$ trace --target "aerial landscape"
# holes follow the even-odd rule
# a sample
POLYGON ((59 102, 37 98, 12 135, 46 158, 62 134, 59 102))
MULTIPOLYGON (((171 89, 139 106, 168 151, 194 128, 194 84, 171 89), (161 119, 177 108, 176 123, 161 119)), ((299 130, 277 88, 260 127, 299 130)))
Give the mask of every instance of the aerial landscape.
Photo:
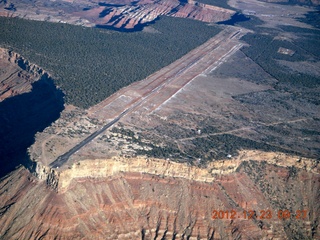
POLYGON ((269 239, 320 239, 320 0, 144 0, 0 0, 0 239, 269 239))

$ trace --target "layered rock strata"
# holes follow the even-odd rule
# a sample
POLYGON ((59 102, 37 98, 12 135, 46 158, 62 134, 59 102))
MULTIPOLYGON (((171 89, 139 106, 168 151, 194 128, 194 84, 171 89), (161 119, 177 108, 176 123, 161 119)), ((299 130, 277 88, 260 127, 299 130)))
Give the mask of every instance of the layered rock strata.
POLYGON ((81 161, 70 169, 55 174, 59 181, 58 193, 47 185, 48 181, 40 181, 21 167, 2 180, 0 184, 1 201, 0 235, 7 238, 32 239, 36 238, 55 239, 238 239, 292 239, 296 236, 317 239, 319 235, 319 192, 320 183, 319 166, 317 162, 286 155, 258 152, 245 152, 241 159, 216 162, 204 169, 158 159, 119 159, 81 161), (214 210, 235 213, 235 219, 224 215, 215 219, 214 210), (278 211, 288 210, 292 216, 286 219, 279 218, 278 211), (248 220, 243 211, 255 210, 256 215, 248 220), (271 218, 261 218, 261 212, 271 210, 271 218), (308 212, 302 220, 296 215, 299 210, 308 212))
POLYGON ((134 1, 118 1, 114 3, 89 0, 85 1, 65 1, 60 0, 48 3, 45 1, 35 1, 31 6, 29 2, 19 1, 10 1, 10 3, 0 5, 0 16, 13 17, 19 17, 34 20, 57 22, 67 23, 91 27, 96 25, 112 27, 116 29, 140 29, 146 24, 152 22, 162 15, 177 17, 188 18, 210 23, 224 21, 230 18, 236 12, 231 10, 205 4, 199 3, 195 1, 182 1, 176 0, 172 1, 166 0, 154 1, 150 0, 134 1))
POLYGON ((9 50, 0 47, 0 64, 1 68, 0 77, 0 102, 7 98, 14 96, 31 91, 32 87, 32 83, 36 81, 43 75, 50 76, 38 66, 31 63, 19 54, 9 50))

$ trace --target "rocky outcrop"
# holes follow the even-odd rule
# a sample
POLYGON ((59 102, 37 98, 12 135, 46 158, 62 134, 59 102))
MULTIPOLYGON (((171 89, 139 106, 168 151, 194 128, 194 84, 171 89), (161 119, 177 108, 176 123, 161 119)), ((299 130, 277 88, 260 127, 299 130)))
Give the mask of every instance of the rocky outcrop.
POLYGON ((138 1, 133 4, 127 5, 114 5, 102 6, 78 13, 77 14, 82 17, 91 21, 100 26, 110 26, 117 28, 131 29, 137 27, 142 26, 155 20, 162 15, 185 18, 188 18, 210 23, 211 22, 220 22, 229 19, 235 12, 231 10, 204 4, 201 4, 194 1, 190 1, 186 2, 177 0, 173 1, 165 0, 159 1, 138 1))
POLYGON ((56 88, 52 79, 49 74, 36 65, 31 63, 19 54, 5 49, 0 49, 0 135, 0 163, 1 161, 0 177, 4 176, 20 164, 29 165, 29 161, 26 153, 27 149, 34 141, 34 137, 36 133, 42 131, 58 118, 64 107, 63 92, 56 88))
POLYGON ((256 161, 264 161, 269 164, 280 166, 286 168, 294 167, 318 174, 320 171, 320 167, 316 160, 309 159, 281 153, 254 151, 242 151, 236 159, 232 160, 223 160, 215 161, 209 164, 204 168, 187 164, 174 162, 167 160, 138 157, 136 158, 126 158, 114 157, 110 159, 83 160, 76 163, 67 169, 63 170, 56 169, 52 169, 37 162, 35 174, 39 179, 47 181, 47 184, 55 189, 63 192, 67 190, 71 182, 90 178, 91 179, 107 178, 123 172, 133 172, 143 174, 149 174, 163 177, 182 178, 194 181, 209 183, 217 179, 218 176, 234 173, 240 165, 253 159, 256 161))
POLYGON ((192 166, 160 160, 132 159, 118 159, 82 161, 71 168, 60 173, 59 180, 60 191, 57 192, 47 187, 46 181, 40 181, 21 167, 0 181, 0 222, 1 226, 0 235, 6 239, 18 238, 23 239, 43 238, 48 239, 247 239, 316 239, 320 237, 319 218, 320 177, 318 163, 286 155, 276 154, 270 159, 270 153, 247 152, 247 159, 243 154, 241 159, 221 161, 202 169, 192 166), (235 218, 222 214, 219 218, 214 217, 214 210, 235 213, 235 218), (281 211, 288 210, 292 216, 283 220, 277 213, 281 211), (261 218, 261 212, 271 210, 271 218, 261 218), (255 216, 249 219, 243 211, 255 210, 255 216), (304 211, 308 212, 304 219, 297 217, 297 211, 304 211))
POLYGON ((49 75, 41 68, 35 64, 31 63, 22 56, 19 54, 12 51, 8 51, 8 60, 9 62, 17 64, 20 68, 26 71, 36 78, 44 74, 45 74, 49 75))
POLYGON ((48 186, 57 191, 58 188, 59 178, 60 173, 49 167, 45 166, 42 164, 38 162, 39 163, 35 164, 36 168, 33 172, 33 170, 31 170, 36 177, 40 180, 44 180, 48 186))
POLYGON ((67 1, 59 0, 52 2, 38 1, 31 5, 29 1, 18 1, 12 0, 10 4, 15 8, 8 8, 8 4, 0 5, 0 16, 13 17, 19 17, 34 20, 57 22, 68 23, 90 27, 98 25, 104 27, 108 26, 117 29, 128 29, 141 30, 144 25, 152 22, 162 15, 177 17, 188 18, 210 23, 228 20, 235 12, 231 10, 200 3, 191 0, 187 1, 177 0, 161 0, 157 1, 151 0, 125 1, 127 0, 116 1, 115 3, 109 1, 107 2, 90 0, 82 1, 67 1))
POLYGON ((48 78, 48 73, 44 72, 40 67, 36 65, 31 63, 19 54, 0 47, 0 65, 2 70, 0 73, 0 102, 7 98, 14 96, 31 91, 32 87, 32 83, 38 80, 41 76, 46 75, 48 78))

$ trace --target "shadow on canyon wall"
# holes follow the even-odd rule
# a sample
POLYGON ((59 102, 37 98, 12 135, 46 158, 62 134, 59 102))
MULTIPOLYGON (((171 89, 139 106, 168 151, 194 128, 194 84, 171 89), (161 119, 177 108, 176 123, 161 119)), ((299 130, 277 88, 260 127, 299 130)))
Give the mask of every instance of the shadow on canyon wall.
POLYGON ((63 92, 56 88, 51 78, 45 73, 38 82, 33 83, 31 92, 9 98, 0 103, 0 178, 4 176, 21 164, 27 167, 30 163, 27 153, 27 148, 34 143, 34 137, 37 132, 43 130, 53 122, 60 117, 60 113, 64 108, 63 92))
MULTIPOLYGON (((96 28, 100 28, 104 29, 111 30, 119 32, 124 32, 128 33, 133 32, 139 32, 143 30, 145 26, 146 27, 152 25, 156 23, 156 21, 160 20, 160 17, 158 17, 152 21, 145 23, 140 23, 136 24, 133 28, 117 27, 115 27, 115 26, 117 22, 112 26, 104 25, 96 25, 96 28)), ((121 18, 120 19, 121 21, 121 18)))

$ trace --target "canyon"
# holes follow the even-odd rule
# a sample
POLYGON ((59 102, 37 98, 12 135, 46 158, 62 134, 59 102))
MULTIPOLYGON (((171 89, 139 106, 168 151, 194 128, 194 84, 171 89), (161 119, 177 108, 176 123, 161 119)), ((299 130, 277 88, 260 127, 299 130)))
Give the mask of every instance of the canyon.
POLYGON ((31 63, 19 54, 7 49, 0 48, 0 112, 0 133, 2 137, 0 139, 0 148, 1 162, 2 166, 0 170, 0 176, 2 177, 14 169, 18 165, 22 163, 27 166, 29 162, 26 152, 27 148, 34 142, 34 136, 37 132, 42 131, 53 122, 58 119, 63 108, 63 94, 54 84, 49 74, 37 65, 31 63))
POLYGON ((32 4, 28 1, 13 1, 0 3, 0 16, 19 17, 34 20, 60 22, 86 26, 88 27, 95 26, 104 27, 121 30, 142 30, 144 26, 153 22, 163 15, 168 16, 184 18, 188 18, 205 22, 210 23, 225 21, 235 14, 235 11, 197 2, 192 0, 188 1, 181 1, 177 0, 171 1, 167 0, 155 1, 150 0, 134 1, 127 1, 105 2, 90 0, 73 2, 60 0, 52 2, 40 1, 34 0, 32 4))
MULTIPOLYGON (((289 15, 283 16, 283 6, 252 0, 245 2, 233 0, 228 3, 240 10, 258 9, 256 16, 266 21, 259 27, 226 26, 216 35, 181 58, 144 79, 126 86, 101 102, 87 109, 64 104, 62 91, 55 85, 50 73, 11 50, 4 48, 0 49, 0 129, 1 163, 15 162, 0 176, 0 237, 4 239, 249 239, 320 239, 320 193, 319 136, 320 109, 317 84, 310 87, 276 77, 245 50, 254 48, 245 36, 256 33, 256 41, 267 35, 276 43, 272 57, 283 59, 272 66, 284 70, 283 65, 308 64, 310 76, 317 80, 318 53, 309 51, 297 51, 291 56, 277 55, 279 47, 288 49, 288 42, 298 44, 306 35, 280 30, 276 22, 281 18, 299 29, 305 27, 310 39, 318 34, 317 30, 289 15), (265 14, 271 12, 276 16, 271 18, 265 14)), ((136 30, 140 25, 146 26, 161 15, 192 18, 210 23, 228 19, 235 11, 189 1, 146 1, 107 3, 83 0, 75 2, 75 8, 71 10, 72 1, 51 1, 45 4, 38 0, 22 13, 24 1, 5 6, 2 15, 50 21, 59 21, 86 26, 110 27, 120 30, 136 30), (51 9, 64 9, 58 15, 51 9)), ((289 5, 288 11, 302 17, 308 9, 289 5)), ((294 70, 301 77, 305 69, 301 67, 294 70)), ((263 55, 266 47, 261 44, 258 56, 263 55)), ((143 30, 152 32, 152 27, 143 30)))
MULTIPOLYGON (((206 162, 199 159, 189 162, 180 162, 175 159, 147 157, 132 151, 131 147, 136 150, 156 148, 145 145, 149 141, 147 135, 152 134, 153 142, 159 147, 170 142, 180 141, 179 146, 187 150, 185 143, 193 139, 205 138, 218 133, 206 132, 199 124, 205 116, 214 116, 217 125, 228 117, 230 126, 224 122, 219 131, 242 136, 248 131, 252 137, 253 129, 245 118, 242 123, 237 117, 238 129, 234 129, 232 112, 240 106, 228 96, 227 92, 232 92, 234 96, 248 93, 252 91, 258 92, 270 89, 265 83, 259 85, 232 78, 211 80, 219 67, 228 67, 226 62, 227 56, 233 61, 238 61, 243 56, 237 50, 226 56, 222 55, 222 60, 197 73, 190 68, 196 76, 179 92, 173 91, 169 101, 158 96, 145 103, 106 132, 76 153, 69 162, 60 168, 50 168, 48 157, 61 151, 60 143, 63 148, 70 148, 87 134, 99 128, 108 117, 103 110, 106 106, 110 107, 117 102, 107 100, 86 111, 70 106, 63 110, 59 119, 43 131, 36 134, 36 143, 29 148, 30 158, 37 163, 28 169, 19 167, 1 179, 0 188, 0 223, 3 227, 0 232, 3 238, 36 239, 234 239, 292 239, 319 238, 319 228, 320 167, 317 159, 275 151, 249 150, 241 150, 236 154, 206 162), (172 129, 171 123, 183 120, 187 128, 202 129, 203 133, 191 132, 190 140, 184 139, 167 140, 162 143, 156 143, 158 139, 154 126, 165 126, 172 129), (236 218, 224 215, 214 219, 213 211, 236 212, 236 218), (200 99, 209 99, 216 104, 210 107, 200 99), (186 118, 183 111, 194 112, 193 118, 186 118), (272 213, 270 218, 265 218, 260 214, 267 211, 272 213), (283 217, 280 211, 290 211, 290 217, 283 217), (254 211, 255 215, 249 218, 246 211, 254 211), (299 211, 306 211, 307 215, 300 218, 299 211), (188 100, 196 105, 192 106, 182 102, 188 100), (144 124, 147 134, 139 129, 144 124), (203 93, 194 94, 196 88, 203 93), (221 119, 217 118, 218 114, 222 114, 221 119), (155 100, 163 103, 157 105, 155 100), (224 109, 223 114, 218 109, 224 109), (231 81, 234 87, 230 88, 231 81)), ((142 87, 145 83, 152 89, 150 81, 156 85, 155 76, 163 74, 163 70, 144 81, 138 82, 111 97, 111 100, 129 93, 132 94, 132 89, 149 89, 142 87)), ((294 122, 287 118, 282 120, 289 124, 312 127, 312 118, 294 122)), ((260 68, 251 62, 251 67, 270 84, 275 80, 264 74, 260 68)), ((233 37, 238 28, 234 28, 220 34, 216 38, 224 35, 233 37)), ((181 137, 174 132, 161 131, 169 137, 181 137)), ((253 112, 246 112, 242 106, 243 116, 254 118, 253 112)), ((118 102, 117 107, 109 108, 115 111, 128 101, 118 102)), ((233 46, 237 46, 238 38, 232 38, 233 46)), ((260 121, 268 123, 270 119, 263 119, 259 116, 260 121)), ((174 80, 171 85, 177 87, 174 80)))
POLYGON ((16 53, 0 47, 0 65, 1 69, 0 88, 0 102, 7 98, 15 96, 24 93, 30 92, 32 88, 32 83, 34 83, 43 73, 41 68, 34 64, 30 64, 20 55, 16 53))
POLYGON ((279 153, 243 152, 239 159, 218 161, 204 169, 156 159, 106 159, 82 161, 60 175, 61 181, 58 189, 49 188, 45 181, 40 181, 23 168, 19 168, 2 180, 0 185, 2 202, 0 223, 3 227, 0 231, 1 236, 7 238, 32 239, 198 239, 292 239, 297 236, 301 239, 311 238, 315 239, 319 238, 319 226, 318 222, 320 183, 318 163, 310 164, 310 159, 301 159, 279 153), (236 211, 237 215, 235 219, 224 217, 213 219, 213 210, 236 211), (247 220, 243 215, 243 210, 255 209, 257 216, 247 220), (273 213, 270 219, 259 218, 259 212, 269 210, 273 213), (307 210, 307 219, 298 219, 297 210, 307 210), (283 218, 277 214, 281 210, 288 210, 291 214, 290 218, 283 218))

